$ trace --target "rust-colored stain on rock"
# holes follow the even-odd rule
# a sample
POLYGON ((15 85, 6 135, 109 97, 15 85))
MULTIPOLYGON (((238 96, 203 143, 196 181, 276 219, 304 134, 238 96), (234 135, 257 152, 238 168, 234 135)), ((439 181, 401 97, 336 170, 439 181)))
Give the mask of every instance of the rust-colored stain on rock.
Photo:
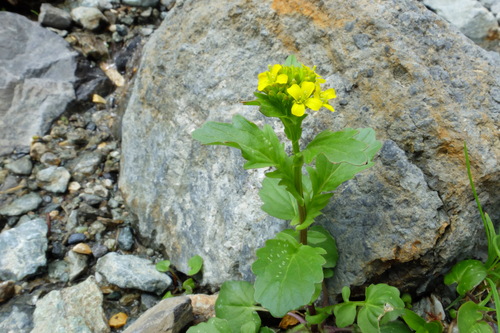
POLYGON ((323 28, 328 26, 330 21, 328 14, 323 10, 315 4, 310 1, 298 0, 274 0, 271 8, 281 15, 286 14, 298 13, 311 18, 315 24, 323 28))

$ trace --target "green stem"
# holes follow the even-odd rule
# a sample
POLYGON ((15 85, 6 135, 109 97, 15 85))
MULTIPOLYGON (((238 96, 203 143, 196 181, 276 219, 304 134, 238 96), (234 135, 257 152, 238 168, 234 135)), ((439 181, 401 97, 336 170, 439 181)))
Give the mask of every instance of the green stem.
MULTIPOLYGON (((297 191, 303 200, 302 168, 304 163, 302 156, 298 155, 302 152, 300 152, 299 140, 292 141, 293 148, 293 152, 296 158, 294 162, 294 181, 297 191)), ((299 215, 299 224, 302 224, 305 220, 307 214, 305 205, 297 200, 299 215)), ((300 231, 300 243, 307 246, 307 229, 305 229, 300 231)), ((304 202, 304 200, 301 201, 304 202)))

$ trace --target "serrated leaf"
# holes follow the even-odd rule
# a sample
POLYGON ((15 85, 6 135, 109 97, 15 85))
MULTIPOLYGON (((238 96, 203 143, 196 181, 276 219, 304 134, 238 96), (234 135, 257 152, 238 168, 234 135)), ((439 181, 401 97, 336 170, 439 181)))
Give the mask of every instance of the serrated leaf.
POLYGON ((306 215, 305 220, 301 224, 297 225, 296 230, 303 230, 309 227, 314 221, 316 217, 322 214, 321 210, 327 206, 330 200, 333 195, 332 193, 324 193, 322 194, 315 195, 311 197, 309 196, 305 197, 306 215))
POLYGON ((458 283, 456 289, 459 295, 463 296, 469 291, 470 291, 480 284, 486 277, 488 273, 487 269, 481 261, 475 260, 465 260, 456 264, 449 273, 445 275, 444 282, 446 285, 450 285, 454 283, 458 283))
POLYGON ((296 200, 291 193, 287 191, 285 186, 280 186, 279 184, 280 180, 266 177, 263 181, 261 190, 259 192, 259 196, 264 203, 261 207, 263 211, 274 217, 285 220, 292 220, 298 216, 298 208, 296 200))
POLYGON ((343 328, 351 325, 354 323, 356 315, 356 304, 351 302, 346 302, 335 305, 334 310, 335 321, 337 326, 343 328))
POLYGON ((365 303, 359 311, 358 316, 357 323, 364 333, 378 332, 379 330, 380 321, 385 314, 394 311, 399 311, 404 309, 404 303, 401 299, 399 290, 397 288, 383 284, 378 284, 376 285, 371 285, 365 290, 366 298, 365 303))
POLYGON ((365 151, 369 146, 365 143, 354 138, 359 134, 359 131, 354 129, 347 129, 335 132, 326 130, 320 133, 311 141, 303 152, 306 163, 311 163, 319 153, 323 153, 331 163, 338 163, 345 162, 357 165, 362 165, 368 162, 368 158, 365 151))
POLYGON ((168 260, 164 260, 159 262, 155 265, 155 266, 158 271, 161 272, 167 272, 169 270, 171 262, 168 260))
POLYGON ((240 149, 243 157, 248 161, 244 166, 246 169, 267 167, 272 166, 278 166, 286 156, 283 145, 277 137, 271 126, 265 125, 261 131, 255 124, 249 121, 240 115, 235 115, 232 120, 232 124, 213 122, 206 122, 203 126, 192 133, 193 138, 199 141, 203 144, 212 145, 224 145, 240 149))
POLYGON ((300 244, 292 236, 283 234, 280 239, 273 239, 266 241, 266 246, 256 251, 258 258, 251 267, 256 276, 255 287, 255 300, 270 311, 273 316, 278 317, 284 316, 287 312, 309 303, 315 291, 317 284, 323 281, 323 274, 322 267, 326 260, 321 256, 326 252, 322 249, 300 244))
POLYGON ((216 317, 212 317, 208 322, 201 323, 195 326, 189 328, 186 333, 226 333, 231 331, 230 327, 227 321, 216 317))
POLYGON ((192 276, 200 272, 201 269, 203 265, 203 260, 201 256, 197 255, 196 255, 192 257, 191 257, 188 262, 188 266, 190 267, 190 271, 187 274, 187 275, 192 276))
POLYGON ((306 167, 311 180, 313 193, 318 194, 324 192, 328 192, 333 191, 344 182, 353 178, 358 173, 372 166, 372 162, 362 165, 355 165, 348 163, 342 163, 334 164, 329 161, 324 154, 319 154, 316 159, 316 167, 306 167))
POLYGON ((241 327, 246 323, 250 322, 254 324, 254 333, 258 330, 261 324, 260 318, 256 311, 254 296, 254 287, 249 283, 245 281, 226 281, 221 287, 218 298, 215 305, 216 315, 219 318, 226 319, 233 328, 232 332, 239 332, 241 327))
POLYGON ((492 309, 478 305, 472 301, 468 301, 461 306, 458 311, 457 319, 458 327, 460 332, 481 333, 493 333, 493 329, 491 327, 487 322, 483 321, 483 312, 491 311, 492 309))

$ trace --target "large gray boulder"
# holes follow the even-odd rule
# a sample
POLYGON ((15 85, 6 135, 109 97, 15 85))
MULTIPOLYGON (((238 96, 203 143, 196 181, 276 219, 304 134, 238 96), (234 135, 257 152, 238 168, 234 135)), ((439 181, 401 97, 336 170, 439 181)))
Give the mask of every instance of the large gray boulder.
POLYGON ((337 89, 336 112, 322 111, 311 114, 305 121, 304 144, 322 129, 338 130, 347 127, 372 127, 384 144, 375 165, 341 187, 319 221, 332 232, 338 243, 340 257, 332 286, 337 291, 344 285, 360 285, 374 281, 384 281, 400 287, 425 289, 426 283, 445 271, 455 259, 475 254, 478 244, 485 244, 481 223, 468 184, 462 148, 466 140, 473 163, 473 171, 482 202, 495 220, 499 214, 498 196, 500 144, 498 134, 500 107, 499 57, 478 47, 421 4, 411 0, 375 2, 368 0, 353 0, 347 5, 341 0, 314 1, 228 0, 215 2, 208 0, 180 0, 145 47, 142 63, 123 121, 123 141, 120 185, 127 203, 138 216, 138 232, 146 243, 164 249, 176 267, 188 271, 187 261, 193 254, 204 257, 203 283, 217 285, 228 279, 253 279, 250 267, 255 258, 255 249, 288 224, 269 217, 260 211, 259 186, 266 170, 243 171, 241 158, 236 150, 225 147, 202 146, 191 138, 191 132, 208 120, 229 121, 236 112, 262 124, 263 118, 256 108, 242 105, 241 101, 250 100, 257 85, 257 74, 267 69, 267 65, 282 62, 291 53, 307 65, 316 65, 329 86, 337 89))
POLYGON ((24 149, 30 145, 31 138, 36 135, 44 135, 48 130, 53 120, 65 111, 69 103, 73 101, 75 97, 74 87, 76 63, 76 52, 72 51, 64 39, 22 16, 17 14, 6 12, 0 12, 0 134, 0 155, 11 153, 16 148, 24 149))

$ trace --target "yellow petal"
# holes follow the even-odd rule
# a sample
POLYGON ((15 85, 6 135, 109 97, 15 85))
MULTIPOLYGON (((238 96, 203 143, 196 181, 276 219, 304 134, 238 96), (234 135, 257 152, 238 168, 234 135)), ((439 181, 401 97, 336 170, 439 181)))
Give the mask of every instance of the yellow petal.
POLYGON ((336 93, 334 89, 332 88, 325 90, 322 95, 323 98, 327 100, 331 99, 336 98, 336 93))
POLYGON ((299 117, 303 115, 305 112, 305 106, 302 104, 294 103, 291 110, 292 114, 299 117))
POLYGON ((278 73, 281 70, 282 66, 278 64, 276 64, 272 67, 271 74, 274 78, 278 73))
POLYGON ((258 88, 256 88, 260 91, 262 91, 269 85, 268 72, 263 72, 258 75, 258 88))
POLYGON ((296 100, 300 100, 302 96, 302 90, 297 84, 293 84, 290 88, 287 89, 287 92, 296 100))
POLYGON ((288 81, 288 76, 285 74, 281 74, 277 77, 276 82, 277 83, 282 84, 286 84, 288 81))
POLYGON ((305 101, 305 105, 309 108, 315 111, 317 111, 323 106, 323 102, 320 99, 316 98, 310 98, 305 101))
POLYGON ((330 105, 328 104, 323 104, 323 108, 324 107, 328 109, 333 112, 335 112, 334 108, 330 105))
POLYGON ((306 81, 301 84, 301 87, 303 91, 304 97, 307 98, 311 95, 315 88, 315 84, 311 82, 307 81, 306 81))

